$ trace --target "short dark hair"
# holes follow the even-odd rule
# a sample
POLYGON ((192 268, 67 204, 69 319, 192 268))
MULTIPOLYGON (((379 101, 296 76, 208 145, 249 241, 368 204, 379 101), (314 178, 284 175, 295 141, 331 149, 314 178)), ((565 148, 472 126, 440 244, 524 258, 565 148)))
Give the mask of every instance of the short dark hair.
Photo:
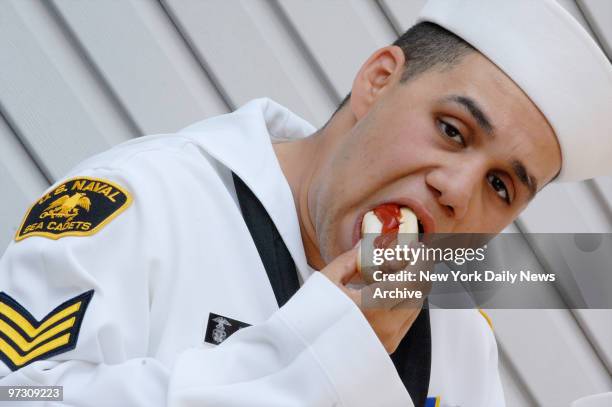
MULTIPOLYGON (((469 53, 476 51, 469 43, 447 30, 436 24, 429 22, 422 22, 413 26, 397 39, 393 44, 401 48, 404 54, 406 62, 404 71, 400 80, 401 84, 433 68, 439 68, 443 70, 449 69, 459 63, 462 57, 469 53)), ((347 102, 350 98, 351 94, 349 93, 340 104, 334 114, 340 110, 347 102)))

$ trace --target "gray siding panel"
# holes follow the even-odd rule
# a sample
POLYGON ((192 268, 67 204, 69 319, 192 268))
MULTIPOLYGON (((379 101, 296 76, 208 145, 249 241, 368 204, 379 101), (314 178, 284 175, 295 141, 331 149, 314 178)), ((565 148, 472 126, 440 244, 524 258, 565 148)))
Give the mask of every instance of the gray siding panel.
POLYGON ((578 0, 578 4, 582 12, 585 14, 589 21, 590 26, 599 40, 602 47, 607 54, 608 58, 612 60, 612 2, 603 0, 578 0))
MULTIPOLYGON (((256 97, 269 96, 319 126, 325 122, 342 97, 349 92, 355 74, 371 52, 387 44, 412 25, 425 0, 121 0, 90 1, 64 0, 0 0, 0 188, 11 197, 0 202, 0 252, 9 243, 27 208, 47 186, 82 159, 118 143, 143 134, 170 132, 207 117, 224 113, 256 97)), ((612 310, 489 310, 500 346, 500 369, 508 406, 547 406, 568 405, 573 399, 595 392, 612 391, 612 310)), ((603 177, 587 182, 547 186, 524 213, 504 232, 612 232, 612 177, 603 177)), ((610 56, 612 40, 612 2, 595 0, 560 0, 562 4, 592 32, 610 56)), ((533 256, 538 256, 543 270, 573 269, 577 284, 609 286, 612 274, 597 281, 583 281, 575 263, 580 253, 562 257, 547 248, 531 246, 533 256)), ((564 282, 540 294, 560 299, 564 282)))
MULTIPOLYGON (((196 98, 193 93, 174 66, 174 61, 168 57, 161 46, 160 42, 143 21, 143 14, 129 2, 122 0, 112 0, 101 2, 86 2, 66 0, 56 0, 52 3, 84 52, 112 92, 118 102, 139 130, 138 135, 171 132, 186 126, 207 116, 224 113, 226 108, 222 100, 210 84, 204 98, 196 98)), ((157 30, 157 36, 177 34, 171 30, 157 30)), ((139 4, 140 8, 160 6, 150 2, 139 4)), ((168 21, 164 27, 169 27, 168 21)))
POLYGON ((0 2, 0 47, 3 51, 0 55, 0 91, 3 114, 14 126, 30 154, 48 178, 55 179, 59 177, 82 158, 103 150, 116 141, 116 136, 110 134, 107 139, 90 115, 73 89, 73 79, 56 65, 54 50, 46 47, 45 41, 33 32, 42 28, 21 14, 32 6, 40 6, 40 3, 14 2, 0 2))
POLYGON ((402 33, 412 26, 415 22, 419 12, 425 4, 427 0, 378 0, 382 7, 389 16, 393 25, 400 35, 402 33))
POLYGON ((377 48, 387 45, 395 39, 393 29, 387 23, 385 17, 375 3, 364 0, 323 0, 309 2, 301 1, 280 1, 279 5, 288 16, 291 21, 317 63, 322 68, 333 87, 336 95, 340 99, 350 92, 353 79, 362 64, 377 48))
POLYGON ((0 188, 3 198, 0 208, 0 254, 4 252, 5 248, 12 239, 24 215, 26 210, 49 184, 20 142, 7 123, 0 116, 0 188))
MULTIPOLYGON (((608 373, 577 325, 570 311, 566 310, 489 310, 498 340, 514 366, 521 379, 520 385, 526 386, 525 391, 533 396, 539 406, 557 406, 568 405, 570 401, 589 394, 610 391, 612 383, 608 373)), ((514 406, 508 401, 509 406, 514 406)))
POLYGON ((323 124, 333 106, 317 79, 315 73, 310 70, 308 62, 296 51, 289 34, 283 27, 271 8, 271 3, 260 0, 236 1, 212 0, 208 1, 188 0, 165 0, 163 3, 184 36, 196 52, 203 66, 207 67, 219 86, 224 89, 234 107, 241 105, 253 98, 267 96, 287 106, 319 124, 323 124))

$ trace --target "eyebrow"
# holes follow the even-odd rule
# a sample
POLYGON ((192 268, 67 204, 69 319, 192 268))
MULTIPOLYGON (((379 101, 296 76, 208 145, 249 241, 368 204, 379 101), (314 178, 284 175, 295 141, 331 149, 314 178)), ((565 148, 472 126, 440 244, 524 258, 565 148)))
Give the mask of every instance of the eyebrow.
POLYGON ((471 114, 474 119, 484 132, 490 135, 493 133, 494 127, 491 123, 491 121, 478 104, 475 100, 469 97, 458 95, 452 95, 444 99, 446 101, 452 102, 460 105, 471 114))
POLYGON ((526 168, 523 163, 519 160, 514 159, 511 164, 514 172, 518 178, 528 189, 530 194, 529 199, 530 201, 536 195, 538 183, 536 179, 531 175, 527 172, 526 168))
MULTIPOLYGON (((481 129, 490 136, 494 136, 494 127, 491 122, 491 121, 475 100, 469 97, 458 95, 450 95, 443 100, 461 105, 466 111, 470 113, 473 118, 481 129)), ((529 191, 529 201, 536 195, 538 185, 537 179, 530 174, 523 163, 517 159, 511 160, 511 166, 515 174, 520 181, 529 191)))

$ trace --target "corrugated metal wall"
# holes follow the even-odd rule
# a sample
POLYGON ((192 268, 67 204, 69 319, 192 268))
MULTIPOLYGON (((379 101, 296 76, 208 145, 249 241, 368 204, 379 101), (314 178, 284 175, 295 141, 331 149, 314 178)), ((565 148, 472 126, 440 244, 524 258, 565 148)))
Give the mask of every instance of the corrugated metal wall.
MULTIPOLYGON (((0 204, 0 247, 7 246, 27 207, 43 189, 82 159, 122 141, 145 134, 171 132, 206 117, 224 113, 255 97, 269 96, 321 126, 350 87, 355 72, 374 49, 387 44, 412 24, 424 0, 161 0, 114 0, 96 1, 74 0, 0 0, 0 188, 3 198, 0 204)), ((610 311, 518 310, 490 310, 499 342, 502 365, 501 369, 509 406, 537 405, 562 406, 583 395, 612 390, 612 315, 610 311)), ((531 232, 612 232, 612 177, 585 182, 547 187, 508 231, 531 232)), ((607 53, 612 56, 612 2, 601 0, 558 0, 593 33, 607 53)), ((535 256, 547 261, 542 267, 568 266, 567 259, 553 258, 541 248, 532 247, 535 256)))

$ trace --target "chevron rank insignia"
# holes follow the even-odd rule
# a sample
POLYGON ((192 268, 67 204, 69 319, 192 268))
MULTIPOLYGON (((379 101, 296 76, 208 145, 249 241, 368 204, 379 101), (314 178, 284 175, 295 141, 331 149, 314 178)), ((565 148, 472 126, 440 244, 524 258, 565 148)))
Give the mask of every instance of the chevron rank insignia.
POLYGON ((53 239, 58 239, 65 236, 80 236, 93 235, 131 204, 131 197, 128 192, 117 185, 107 180, 85 177, 80 177, 68 180, 46 194, 29 209, 15 236, 15 240, 19 241, 31 236, 41 236, 53 239))
POLYGON ((93 295, 93 289, 64 302, 39 321, 33 316, 20 304, 4 292, 0 292, 0 359, 12 370, 16 370, 34 361, 47 358, 74 349, 76 345, 82 320, 88 305, 93 295))

